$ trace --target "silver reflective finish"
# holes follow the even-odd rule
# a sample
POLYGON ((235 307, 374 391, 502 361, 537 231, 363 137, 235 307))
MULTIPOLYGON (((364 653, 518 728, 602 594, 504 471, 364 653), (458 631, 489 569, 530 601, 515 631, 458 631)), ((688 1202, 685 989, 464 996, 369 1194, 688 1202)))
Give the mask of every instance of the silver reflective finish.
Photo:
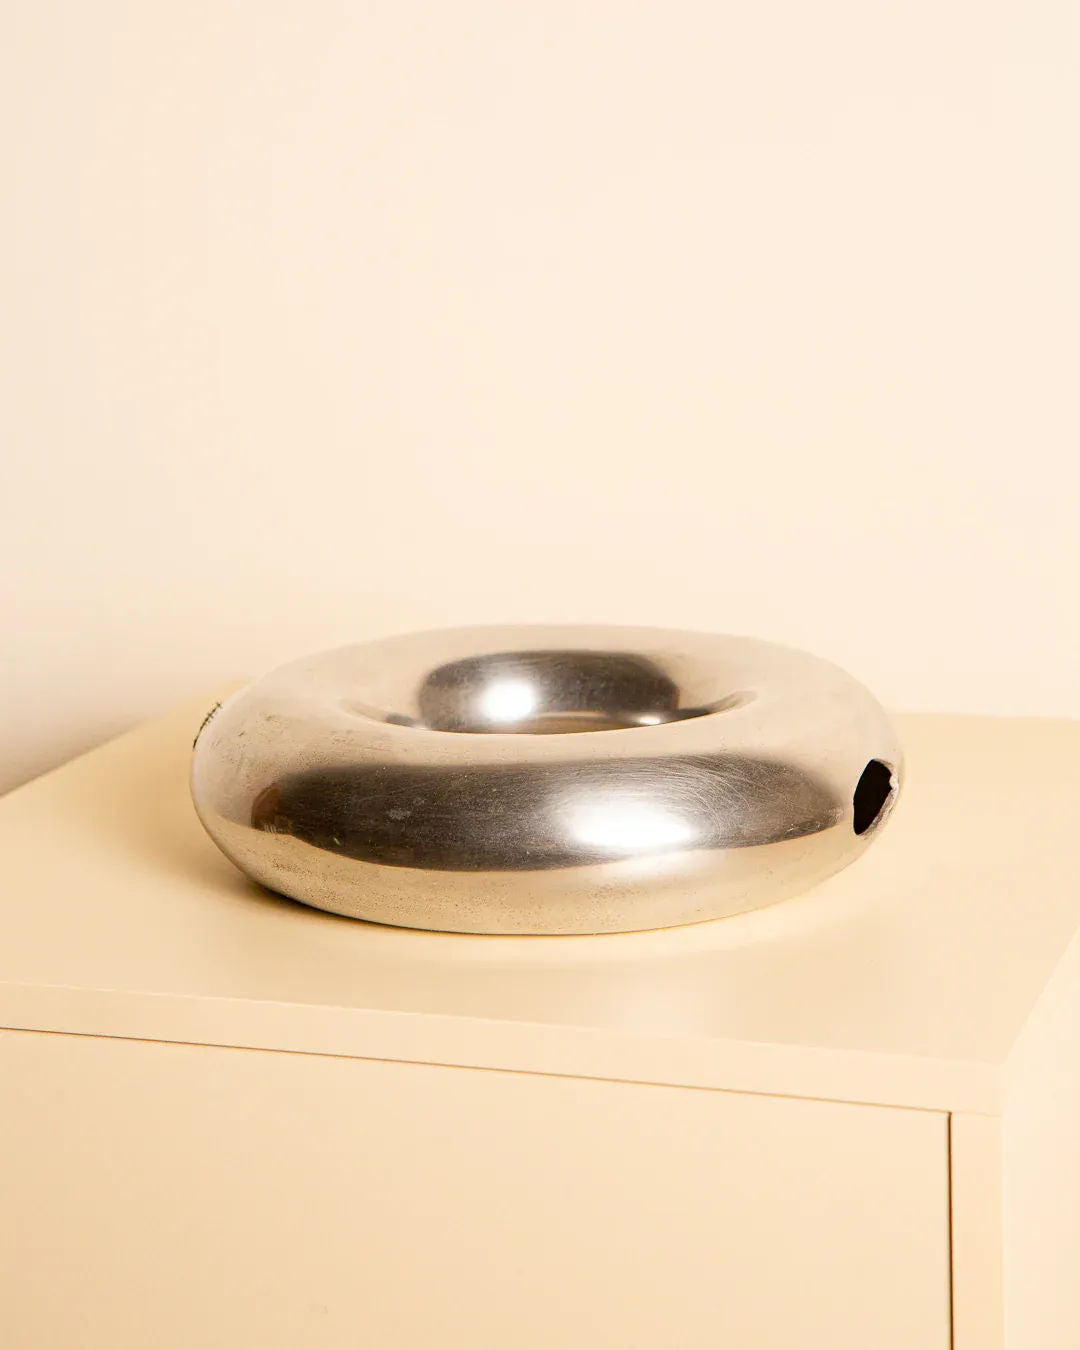
POLYGON ((806 654, 751 639, 638 628, 501 627, 433 632, 334 650, 285 666, 249 686, 208 717, 196 741, 191 787, 197 811, 210 835, 237 866, 264 885, 318 908, 388 924, 475 933, 558 934, 616 932, 689 923, 753 909, 804 890, 856 858, 878 831, 900 790, 901 755, 891 724, 871 694, 838 668, 806 654))

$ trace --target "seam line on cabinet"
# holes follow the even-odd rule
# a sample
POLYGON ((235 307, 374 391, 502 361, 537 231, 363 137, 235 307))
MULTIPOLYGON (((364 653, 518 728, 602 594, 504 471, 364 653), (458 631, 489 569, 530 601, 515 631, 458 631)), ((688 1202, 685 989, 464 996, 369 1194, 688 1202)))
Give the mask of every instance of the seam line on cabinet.
POLYGON ((191 1040, 145 1036, 123 1036, 108 1032, 78 1031, 31 1027, 14 1027, 0 1025, 0 1037, 6 1032, 21 1034, 76 1037, 94 1040, 112 1040, 166 1046, 179 1046, 273 1055, 290 1055, 358 1062, 413 1064, 423 1067, 458 1069, 474 1072, 510 1074, 577 1081, 623 1084, 669 1090, 714 1093, 736 1096, 749 1096, 906 1112, 945 1117, 948 1124, 951 1112, 941 1107, 887 1103, 853 1097, 835 1097, 781 1090, 716 1087, 710 1085, 660 1082, 653 1079, 580 1073, 563 1073, 547 1070, 461 1063, 437 1059, 406 1059, 399 1056, 358 1055, 318 1050, 257 1046, 195 1039, 191 1040))
POLYGON ((954 1112, 949 1112, 946 1119, 946 1196, 947 1200, 946 1219, 947 1253, 948 1327, 948 1333, 950 1350, 956 1350, 956 1317, 954 1245, 955 1241, 954 1226, 954 1179, 953 1156, 953 1130, 954 1112))

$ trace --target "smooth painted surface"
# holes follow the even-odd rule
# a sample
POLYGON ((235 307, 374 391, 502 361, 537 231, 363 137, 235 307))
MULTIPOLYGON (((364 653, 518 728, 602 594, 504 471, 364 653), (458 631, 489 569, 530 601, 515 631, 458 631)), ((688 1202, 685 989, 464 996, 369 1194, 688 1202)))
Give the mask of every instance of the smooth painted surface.
POLYGON ((0 99, 11 138, 1 185, 4 480, 0 503, 0 782, 11 784, 210 684, 330 646, 444 623, 569 621, 654 624, 749 633, 815 651, 850 669, 893 708, 1080 714, 1076 371, 1078 102, 1075 32, 1070 0, 813 0, 547 0, 541 5, 488 0, 184 0, 11 0, 0 45, 0 99))
POLYGON ((945 1118, 938 1114, 411 1065, 9 1032, 0 1034, 0 1197, 0 1338, 6 1350, 75 1346, 82 1350, 307 1350, 434 1350, 658 1350, 712 1350, 721 1345, 747 1350, 947 1350, 948 1306, 945 1118))
POLYGON ((1004 1202, 1006 1350, 1046 1350, 1051 1346, 1069 1350, 1080 1344, 1080 1045, 1080 942, 1074 942, 1016 1047, 1008 1075, 1002 1136, 1004 1202))
POLYGON ((997 1117, 954 1113, 949 1120, 950 1191, 950 1241, 952 1261, 952 1350, 1005 1350, 1002 1191, 1002 1121, 997 1117))
POLYGON ((251 1045, 722 1087, 981 1112, 997 1111, 999 1069, 1080 920, 1073 841, 1080 804, 1080 724, 1033 720, 905 718, 898 724, 909 762, 906 790, 879 844, 851 868, 805 896, 748 916, 678 930, 588 938, 484 938, 399 931, 317 913, 253 887, 217 852, 195 819, 186 787, 191 742, 212 695, 0 800, 0 842, 6 882, 0 909, 0 1025, 251 1045))

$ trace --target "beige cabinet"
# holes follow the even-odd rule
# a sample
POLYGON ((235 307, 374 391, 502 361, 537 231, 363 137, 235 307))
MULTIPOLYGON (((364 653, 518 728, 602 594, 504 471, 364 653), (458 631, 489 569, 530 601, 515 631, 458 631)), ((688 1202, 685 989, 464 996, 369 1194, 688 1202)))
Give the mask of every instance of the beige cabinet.
POLYGON ((317 913, 261 892, 232 870, 201 833, 186 797, 186 759, 202 705, 141 729, 0 801, 5 887, 0 903, 0 1341, 5 1350, 358 1347, 457 1350, 738 1347, 742 1350, 995 1350, 1079 1346, 1080 1168, 1072 1147, 1080 1112, 1080 883, 1066 845, 1080 804, 1080 727, 1062 722, 902 718, 910 783, 889 830, 861 862, 804 897, 763 912, 685 929, 597 938, 479 938, 390 930, 317 913))

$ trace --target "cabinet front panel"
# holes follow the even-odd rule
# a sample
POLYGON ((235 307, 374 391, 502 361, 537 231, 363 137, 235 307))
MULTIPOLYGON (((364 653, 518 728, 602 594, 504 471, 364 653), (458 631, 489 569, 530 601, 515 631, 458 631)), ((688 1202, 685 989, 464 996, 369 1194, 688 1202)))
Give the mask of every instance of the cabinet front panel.
POLYGON ((457 1068, 0 1030, 0 1341, 7 1350, 362 1350, 942 1350, 949 1342, 946 1119, 935 1113, 457 1068))

